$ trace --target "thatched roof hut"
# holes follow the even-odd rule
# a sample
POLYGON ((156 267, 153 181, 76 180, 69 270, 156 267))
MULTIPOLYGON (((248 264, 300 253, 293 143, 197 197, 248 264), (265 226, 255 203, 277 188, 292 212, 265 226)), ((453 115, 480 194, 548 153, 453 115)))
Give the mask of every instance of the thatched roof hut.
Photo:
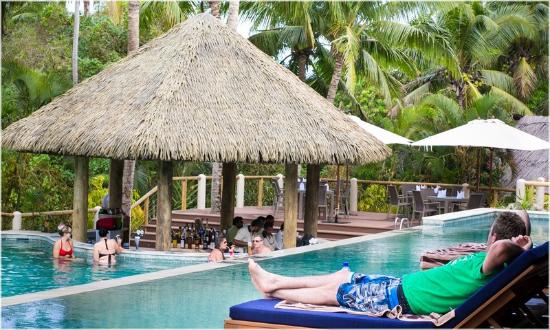
MULTIPOLYGON (((549 150, 528 151, 512 150, 513 160, 513 169, 508 169, 501 180, 502 184, 509 187, 515 187, 516 180, 520 178, 534 181, 541 177, 548 179, 549 171, 549 150)), ((549 118, 542 116, 525 116, 517 122, 516 128, 550 142, 549 135, 549 118)))
POLYGON ((366 133, 336 108, 293 74, 215 18, 206 13, 189 19, 162 36, 141 47, 138 51, 79 84, 29 116, 9 126, 3 133, 3 146, 10 149, 32 152, 104 157, 116 159, 148 159, 239 162, 347 163, 362 163, 381 160, 389 155, 389 149, 376 139, 366 133))

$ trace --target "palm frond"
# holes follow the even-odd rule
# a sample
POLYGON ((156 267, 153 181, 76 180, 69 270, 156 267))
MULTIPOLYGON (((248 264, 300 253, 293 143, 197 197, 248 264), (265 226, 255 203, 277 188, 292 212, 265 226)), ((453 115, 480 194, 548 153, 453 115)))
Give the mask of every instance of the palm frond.
POLYGON ((490 93, 491 95, 495 95, 499 97, 506 103, 513 108, 513 113, 517 113, 527 115, 533 115, 529 108, 522 102, 513 96, 495 86, 492 86, 490 93))
POLYGON ((514 71, 514 76, 513 80, 517 87, 518 93, 521 98, 525 98, 529 96, 534 89, 536 85, 537 81, 537 77, 530 65, 527 61, 525 57, 522 57, 519 62, 514 71))
POLYGON ((515 95, 517 94, 516 86, 514 84, 514 79, 506 73, 500 71, 492 70, 480 70, 481 75, 484 82, 489 85, 497 87, 505 91, 510 94, 515 95))
POLYGON ((430 82, 426 82, 426 83, 413 90, 403 97, 403 101, 405 105, 417 104, 418 103, 428 94, 430 93, 430 82))

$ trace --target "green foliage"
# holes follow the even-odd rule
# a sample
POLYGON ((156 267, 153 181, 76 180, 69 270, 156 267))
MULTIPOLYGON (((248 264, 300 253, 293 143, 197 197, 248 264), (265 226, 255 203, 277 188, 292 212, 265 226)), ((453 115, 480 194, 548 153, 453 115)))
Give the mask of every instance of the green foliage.
POLYGON ((358 202, 358 210, 368 212, 387 212, 388 210, 386 187, 382 185, 377 185, 373 184, 368 186, 360 195, 358 202))

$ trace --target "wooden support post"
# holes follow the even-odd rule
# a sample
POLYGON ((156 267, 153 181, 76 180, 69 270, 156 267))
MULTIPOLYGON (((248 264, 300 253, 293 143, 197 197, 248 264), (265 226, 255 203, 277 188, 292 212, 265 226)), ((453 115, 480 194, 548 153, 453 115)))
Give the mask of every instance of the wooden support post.
POLYGON ((304 227, 304 235, 311 235, 317 237, 318 212, 319 192, 320 166, 312 164, 307 164, 307 174, 306 189, 305 204, 304 227))
POLYGON ((172 162, 168 161, 159 161, 158 178, 157 216, 156 233, 156 250, 169 251, 171 248, 171 216, 172 210, 171 206, 172 202, 172 162))
POLYGON ((75 156, 74 160, 75 168, 74 194, 73 203, 72 226, 73 239, 80 242, 87 242, 87 232, 88 200, 88 188, 89 180, 88 182, 89 170, 89 161, 88 157, 79 156, 75 156))
POLYGON ((110 159, 109 178, 109 199, 108 208, 122 208, 122 187, 124 164, 124 160, 110 159))
POLYGON ((148 224, 149 218, 149 209, 150 201, 148 197, 146 200, 145 198, 143 211, 144 213, 144 223, 147 224, 148 224))
POLYGON ((181 210, 184 211, 187 209, 187 180, 183 180, 181 183, 181 210))
POLYGON ((221 229, 227 229, 232 226, 232 222, 234 215, 235 201, 236 167, 236 163, 223 163, 222 174, 222 182, 223 188, 222 192, 221 215, 220 213, 221 229))
POLYGON ((264 183, 264 179, 262 178, 261 177, 258 181, 257 201, 257 206, 258 208, 262 208, 263 206, 263 197, 264 183))
POLYGON ((287 163, 285 166, 285 174, 284 183, 285 187, 284 194, 284 237, 283 248, 291 248, 296 246, 297 228, 297 207, 298 201, 297 168, 296 164, 287 163))

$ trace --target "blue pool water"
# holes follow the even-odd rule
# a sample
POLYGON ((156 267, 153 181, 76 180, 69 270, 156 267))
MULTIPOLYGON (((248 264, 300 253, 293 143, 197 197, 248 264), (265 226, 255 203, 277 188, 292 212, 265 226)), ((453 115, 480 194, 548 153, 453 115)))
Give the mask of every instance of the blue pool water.
POLYGON ((2 297, 26 293, 42 291, 50 289, 75 285, 155 271, 200 263, 206 261, 197 259, 166 261, 133 259, 119 257, 117 265, 113 267, 99 266, 93 264, 91 257, 83 253, 76 252, 76 260, 53 260, 52 255, 52 243, 41 239, 20 239, 3 237, 1 241, 2 253, 1 259, 2 263, 2 297))
MULTIPOLYGON (((260 294, 253 288, 245 265, 237 265, 206 272, 200 272, 130 285, 2 308, 2 327, 103 328, 222 328, 230 306, 249 300, 260 298, 260 294)), ((484 220, 464 226, 440 227, 406 230, 399 234, 354 244, 262 261, 259 262, 267 270, 290 276, 322 274, 340 269, 342 261, 349 261, 352 270, 367 273, 380 273, 397 276, 419 270, 419 257, 426 250, 467 242, 485 242, 490 223, 484 220)), ((548 219, 532 217, 532 236, 535 243, 542 243, 548 239, 548 219)))

